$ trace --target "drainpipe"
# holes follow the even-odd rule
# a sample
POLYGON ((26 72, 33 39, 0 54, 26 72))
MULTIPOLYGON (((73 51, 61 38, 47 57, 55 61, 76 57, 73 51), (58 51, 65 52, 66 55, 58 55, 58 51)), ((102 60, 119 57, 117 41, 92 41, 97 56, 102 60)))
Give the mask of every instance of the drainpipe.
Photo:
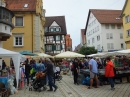
POLYGON ((33 52, 33 12, 32 14, 32 54, 33 52))

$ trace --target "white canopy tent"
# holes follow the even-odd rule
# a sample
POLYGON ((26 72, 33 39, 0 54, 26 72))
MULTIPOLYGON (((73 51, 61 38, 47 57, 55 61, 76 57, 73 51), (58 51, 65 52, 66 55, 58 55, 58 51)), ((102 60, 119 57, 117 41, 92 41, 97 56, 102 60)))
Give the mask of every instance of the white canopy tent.
POLYGON ((97 53, 95 54, 88 55, 88 57, 102 57, 108 53, 97 53))
POLYGON ((105 56, 110 56, 123 55, 130 56, 130 49, 126 49, 128 50, 123 50, 111 52, 109 52, 104 56, 107 57, 105 56))
POLYGON ((85 55, 80 54, 73 52, 68 51, 61 53, 54 56, 56 58, 70 58, 81 57, 85 57, 85 55))
POLYGON ((19 54, 21 53, 15 52, 1 48, 0 49, 0 58, 8 57, 13 59, 15 70, 16 74, 17 86, 18 88, 19 78, 19 72, 20 62, 25 60, 26 58, 26 56, 19 54))

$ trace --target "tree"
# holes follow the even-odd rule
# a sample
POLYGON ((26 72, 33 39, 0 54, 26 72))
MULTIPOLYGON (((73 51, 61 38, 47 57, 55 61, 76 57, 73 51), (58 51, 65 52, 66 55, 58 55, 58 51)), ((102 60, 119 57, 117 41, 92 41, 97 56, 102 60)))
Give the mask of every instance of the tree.
POLYGON ((97 53, 97 49, 96 51, 95 47, 88 47, 82 46, 79 51, 78 53, 85 55, 88 55, 97 53))

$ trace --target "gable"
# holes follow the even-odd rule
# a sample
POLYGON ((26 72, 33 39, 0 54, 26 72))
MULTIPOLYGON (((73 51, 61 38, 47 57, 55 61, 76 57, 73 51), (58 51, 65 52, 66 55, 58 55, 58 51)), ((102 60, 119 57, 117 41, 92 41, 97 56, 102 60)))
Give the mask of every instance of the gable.
POLYGON ((59 26, 55 21, 49 26, 52 27, 58 27, 56 26, 60 27, 59 26))

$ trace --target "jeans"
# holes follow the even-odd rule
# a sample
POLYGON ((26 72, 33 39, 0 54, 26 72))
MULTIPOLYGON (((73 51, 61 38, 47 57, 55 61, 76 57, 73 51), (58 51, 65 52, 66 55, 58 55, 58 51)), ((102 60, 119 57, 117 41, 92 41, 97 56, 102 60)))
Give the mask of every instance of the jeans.
POLYGON ((108 80, 111 86, 111 88, 114 88, 114 82, 112 77, 108 77, 108 80))
POLYGON ((27 81, 27 86, 29 83, 29 74, 27 73, 25 73, 27 81))
POLYGON ((53 86, 56 90, 57 86, 53 83, 53 76, 49 75, 48 76, 49 84, 50 90, 54 90, 52 88, 53 86))
POLYGON ((78 75, 77 71, 74 71, 74 83, 79 83, 77 81, 78 78, 78 75))

